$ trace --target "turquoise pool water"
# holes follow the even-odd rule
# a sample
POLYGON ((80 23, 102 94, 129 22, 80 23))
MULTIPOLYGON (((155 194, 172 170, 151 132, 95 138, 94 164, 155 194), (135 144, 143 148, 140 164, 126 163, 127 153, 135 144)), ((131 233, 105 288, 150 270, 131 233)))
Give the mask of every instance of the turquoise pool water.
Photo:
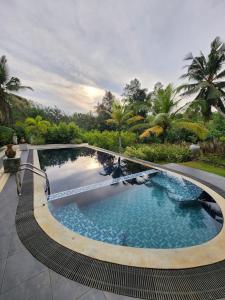
MULTIPOLYGON (((94 190, 88 191, 78 195, 71 197, 66 201, 62 200, 49 202, 49 208, 54 217, 65 226, 73 231, 90 238, 96 240, 119 245, 143 248, 175 248, 186 247, 201 244, 211 239, 218 234, 222 225, 204 207, 199 199, 202 198, 202 190, 193 184, 171 174, 164 172, 157 173, 138 180, 124 181, 94 190)), ((110 174, 98 177, 102 173, 102 164, 94 166, 96 167, 90 171, 96 172, 96 176, 88 176, 88 170, 85 185, 102 180, 106 180, 105 176, 110 179, 110 174)), ((57 189, 54 183, 54 177, 50 178, 50 182, 56 191, 61 190, 59 174, 57 174, 57 189)), ((57 169, 62 169, 62 165, 60 166, 54 163, 54 165, 46 167, 46 171, 50 174, 57 169)), ((138 166, 126 167, 125 175, 138 171, 138 166)), ((70 174, 73 174, 74 182, 79 179, 78 171, 76 168, 74 174, 70 169, 70 174)), ((68 168, 72 168, 71 163, 68 159, 64 164, 64 169, 68 168)), ((96 156, 93 154, 92 159, 96 160, 96 156)), ((206 201, 212 201, 209 196, 206 201)), ((62 182, 66 179, 62 175, 62 182)), ((143 166, 139 168, 143 172, 143 166)), ((51 155, 51 151, 47 154, 51 155)))

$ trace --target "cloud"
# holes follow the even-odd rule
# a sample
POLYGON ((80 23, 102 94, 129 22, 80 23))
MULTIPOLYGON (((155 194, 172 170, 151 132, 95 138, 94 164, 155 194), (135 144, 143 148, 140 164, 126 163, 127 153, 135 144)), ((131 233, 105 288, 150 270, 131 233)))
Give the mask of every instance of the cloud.
POLYGON ((183 58, 187 52, 192 51, 197 54, 200 50, 208 51, 211 40, 218 35, 225 39, 223 29, 225 25, 224 13, 225 1, 203 0, 188 0, 184 1, 176 0, 165 1, 161 0, 123 0, 119 1, 111 0, 67 0, 63 1, 47 0, 8 0, 1 3, 0 18, 0 26, 5 29, 0 31, 0 54, 7 54, 11 73, 21 78, 24 84, 29 84, 36 90, 32 93, 28 91, 22 95, 35 99, 46 105, 56 105, 68 112, 77 111, 88 111, 100 100, 105 90, 110 90, 117 94, 121 94, 123 86, 130 80, 135 77, 139 78, 145 87, 152 88, 156 81, 179 83, 178 78, 182 73, 183 58))

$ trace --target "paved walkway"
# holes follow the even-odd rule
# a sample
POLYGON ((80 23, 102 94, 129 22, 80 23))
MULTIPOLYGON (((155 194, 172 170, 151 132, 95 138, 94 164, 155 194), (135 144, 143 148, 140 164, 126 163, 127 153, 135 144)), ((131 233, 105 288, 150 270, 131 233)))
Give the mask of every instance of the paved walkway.
MULTIPOLYGON (((15 215, 18 201, 14 176, 10 176, 9 180, 0 194, 0 300, 46 300, 50 299, 55 300, 73 300, 77 299, 84 300, 122 300, 135 299, 96 290, 82 285, 63 277, 49 269, 34 258, 21 243, 17 235, 15 225, 15 215)), ((22 162, 25 162, 27 158, 27 153, 24 151, 21 157, 22 162)))
POLYGON ((180 165, 172 163, 168 164, 165 165, 165 166, 171 169, 176 171, 180 171, 192 176, 193 176, 201 180, 203 180, 212 184, 216 186, 217 187, 225 189, 225 177, 220 176, 210 173, 193 168, 180 165))
MULTIPOLYGON (((49 269, 34 258, 21 243, 17 235, 15 225, 15 215, 18 201, 14 176, 11 176, 0 194, 0 300, 46 300, 50 299, 55 300, 73 300, 77 299, 84 300, 130 300, 135 298, 126 297, 96 290, 79 284, 75 282, 65 278, 49 269)), ((186 171, 181 167, 185 172, 195 172, 195 174, 189 173, 193 175, 209 180, 215 184, 225 184, 225 179, 209 175, 204 172, 189 168, 186 171)), ((27 158, 27 153, 23 152, 21 158, 24 163, 27 158)), ((168 166, 177 169, 177 165, 170 165, 168 166)))

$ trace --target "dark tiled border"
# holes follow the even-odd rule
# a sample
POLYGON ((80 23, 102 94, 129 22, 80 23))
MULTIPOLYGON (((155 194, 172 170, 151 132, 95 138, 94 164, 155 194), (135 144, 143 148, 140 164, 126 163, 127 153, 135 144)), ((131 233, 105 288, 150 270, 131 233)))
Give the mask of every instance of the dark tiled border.
MULTIPOLYGON (((19 200, 16 216, 16 224, 17 232, 23 244, 31 253, 36 258, 49 268, 62 275, 70 279, 90 287, 115 293, 139 298, 163 300, 181 300, 219 299, 225 297, 225 261, 201 267, 187 269, 171 270, 166 270, 132 267, 97 260, 73 251, 59 244, 50 238, 39 226, 34 216, 33 207, 33 176, 25 172, 22 195, 19 200)), ((224 191, 202 181, 203 183, 222 195, 224 195, 224 191)), ((33 161, 33 151, 30 150, 28 159, 29 163, 33 161)), ((168 168, 164 168, 167 170, 175 172, 168 168)))

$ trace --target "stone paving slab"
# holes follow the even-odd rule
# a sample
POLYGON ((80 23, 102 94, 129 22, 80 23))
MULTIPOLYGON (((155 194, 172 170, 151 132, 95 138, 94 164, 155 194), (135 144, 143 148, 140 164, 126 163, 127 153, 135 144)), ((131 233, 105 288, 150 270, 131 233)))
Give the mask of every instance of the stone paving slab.
POLYGON ((70 280, 58 274, 51 270, 50 271, 50 275, 52 290, 53 299, 56 300, 61 300, 65 298, 67 300, 73 300, 78 298, 85 294, 92 289, 90 289, 90 288, 70 280))
MULTIPOLYGON (((0 194, 0 300, 50 300, 74 300, 78 299, 87 300, 91 299, 98 300, 108 300, 116 300, 120 299, 123 300, 132 299, 134 298, 125 297, 99 291, 80 284, 70 280, 50 270, 34 258, 23 245, 18 237, 15 226, 15 215, 18 202, 15 180, 13 176, 11 176, 0 194)), ((26 150, 21 156, 22 162, 25 162, 27 158, 26 150)))
POLYGON ((11 289, 7 292, 0 295, 0 300, 48 300, 52 299, 52 294, 50 280, 49 274, 48 270, 46 271, 41 273, 25 281, 19 285, 14 288, 11 289))
POLYGON ((225 188, 225 177, 220 176, 215 174, 210 173, 197 169, 185 166, 180 165, 173 163, 169 163, 171 164, 167 164, 164 166, 168 167, 173 170, 183 172, 188 175, 193 176, 201 180, 203 180, 209 182, 217 187, 221 188, 225 188))

